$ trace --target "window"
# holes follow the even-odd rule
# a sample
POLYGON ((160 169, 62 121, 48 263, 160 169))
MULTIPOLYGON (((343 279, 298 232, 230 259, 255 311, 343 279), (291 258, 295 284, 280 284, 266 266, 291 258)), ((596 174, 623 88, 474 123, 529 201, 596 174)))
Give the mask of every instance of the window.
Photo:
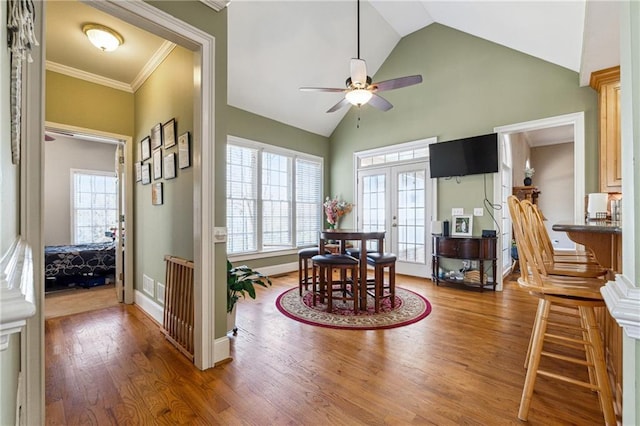
POLYGON ((75 244, 81 244, 111 241, 110 237, 105 236, 105 232, 117 227, 117 180, 114 173, 72 170, 73 216, 73 239, 75 244))
POLYGON ((227 219, 228 235, 227 250, 228 254, 256 253, 290 249, 316 244, 322 221, 322 158, 234 137, 229 137, 227 148, 227 219))

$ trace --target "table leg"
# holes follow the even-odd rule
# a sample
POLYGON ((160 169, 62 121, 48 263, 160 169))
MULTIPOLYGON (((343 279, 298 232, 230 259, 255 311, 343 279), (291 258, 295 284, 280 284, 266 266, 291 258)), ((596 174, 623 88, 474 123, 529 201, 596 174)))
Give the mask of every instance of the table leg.
POLYGON ((360 275, 359 279, 360 283, 360 309, 366 312, 367 308, 367 255, 366 240, 361 240, 360 257, 359 261, 360 263, 360 275))

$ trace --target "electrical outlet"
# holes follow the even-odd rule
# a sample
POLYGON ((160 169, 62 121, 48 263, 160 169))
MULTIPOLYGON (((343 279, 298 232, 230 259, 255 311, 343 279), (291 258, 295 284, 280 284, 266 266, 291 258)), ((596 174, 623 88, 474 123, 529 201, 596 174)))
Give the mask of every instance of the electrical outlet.
POLYGON ((471 269, 476 269, 476 271, 479 267, 479 261, 475 260, 472 260, 471 263, 471 269))
POLYGON ((452 208, 452 216, 464 215, 464 209, 462 208, 452 208))
POLYGON ((474 208, 474 216, 479 216, 477 217, 483 216, 484 210, 483 208, 474 208))

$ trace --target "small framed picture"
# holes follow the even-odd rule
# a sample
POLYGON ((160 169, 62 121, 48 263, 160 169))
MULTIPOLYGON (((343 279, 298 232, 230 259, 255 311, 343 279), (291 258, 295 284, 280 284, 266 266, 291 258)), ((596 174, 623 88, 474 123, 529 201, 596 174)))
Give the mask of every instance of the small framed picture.
POLYGON ((472 236, 473 215, 458 215, 452 217, 453 221, 452 228, 452 235, 457 236, 472 236))
POLYGON ((147 135, 140 143, 140 152, 139 161, 143 161, 149 159, 151 156, 150 138, 147 135))
POLYGON ((143 185, 145 185, 151 183, 151 176, 150 163, 145 163, 141 165, 141 181, 143 185))
POLYGON ((153 179, 156 180, 162 178, 162 149, 159 148, 153 152, 153 179))
POLYGON ((135 180, 136 182, 140 182, 142 179, 142 163, 140 162, 136 162, 135 165, 135 180))
POLYGON ((190 166, 190 133, 185 131, 178 139, 178 154, 179 168, 182 169, 186 168, 190 166))
POLYGON ((151 149, 154 150, 162 146, 162 125, 159 123, 152 127, 151 132, 150 141, 151 139, 151 149))
POLYGON ((164 147, 165 149, 174 146, 176 143, 176 131, 175 120, 173 118, 164 124, 162 130, 164 147))
POLYGON ((176 154, 172 152, 172 153, 165 155, 163 160, 164 174, 165 179, 172 179, 176 177, 176 165, 175 156, 176 154))
POLYGON ((152 204, 155 205, 162 205, 163 203, 163 185, 162 181, 157 183, 152 184, 152 204))

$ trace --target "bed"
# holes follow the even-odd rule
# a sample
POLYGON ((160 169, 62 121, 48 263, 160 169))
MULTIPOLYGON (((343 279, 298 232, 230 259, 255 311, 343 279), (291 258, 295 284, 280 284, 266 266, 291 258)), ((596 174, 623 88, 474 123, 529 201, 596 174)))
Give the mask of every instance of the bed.
POLYGON ((104 277, 115 273, 115 242, 106 242, 104 243, 96 243, 75 245, 45 246, 45 276, 48 283, 65 283, 73 282, 85 286, 104 284, 104 277))

